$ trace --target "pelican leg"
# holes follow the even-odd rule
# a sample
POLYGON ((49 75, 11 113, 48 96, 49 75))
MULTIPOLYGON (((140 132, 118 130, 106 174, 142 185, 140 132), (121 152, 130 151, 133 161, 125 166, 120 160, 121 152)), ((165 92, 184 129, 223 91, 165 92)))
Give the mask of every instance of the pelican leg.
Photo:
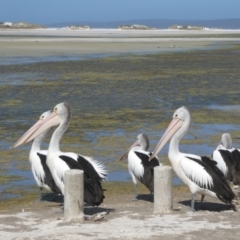
POLYGON ((139 200, 137 198, 138 192, 137 187, 138 189, 138 180, 137 179, 132 172, 132 171, 129 170, 129 172, 132 178, 134 185, 134 197, 133 201, 139 200))
POLYGON ((154 201, 154 193, 152 192, 151 191, 149 197, 149 201, 155 202, 154 201))
POLYGON ((206 195, 201 195, 201 199, 199 208, 198 209, 202 207, 202 204, 204 200, 205 196, 206 195))
POLYGON ((51 199, 52 202, 54 202, 57 196, 56 192, 55 194, 54 192, 51 199))
POLYGON ((138 189, 138 183, 134 184, 134 199, 132 200, 139 200, 137 198, 138 192, 137 187, 138 189))
POLYGON ((39 202, 42 201, 42 187, 39 187, 38 200, 39 202))
POLYGON ((194 201, 195 194, 192 194, 191 203, 191 211, 195 212, 193 211, 195 211, 194 204, 195 199, 194 201))

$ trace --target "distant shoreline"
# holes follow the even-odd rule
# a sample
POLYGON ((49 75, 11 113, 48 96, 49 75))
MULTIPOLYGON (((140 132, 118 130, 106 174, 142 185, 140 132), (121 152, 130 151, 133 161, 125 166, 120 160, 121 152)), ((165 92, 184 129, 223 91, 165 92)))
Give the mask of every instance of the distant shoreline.
POLYGON ((230 45, 240 44, 240 30, 134 30, 104 29, 76 30, 66 29, 0 29, 0 64, 8 64, 16 62, 21 58, 23 62, 50 61, 57 59, 82 59, 109 55, 109 56, 125 54, 156 54, 164 52, 171 52, 202 49, 211 49, 229 46, 230 45))
POLYGON ((7 36, 18 37, 41 37, 70 37, 87 38, 85 37, 94 38, 147 38, 158 38, 175 37, 179 38, 194 37, 212 37, 216 38, 219 37, 236 38, 240 38, 240 29, 218 29, 196 30, 160 29, 148 30, 143 30, 135 29, 137 30, 111 29, 104 29, 100 28, 90 29, 79 29, 57 28, 45 28, 41 29, 0 29, 0 39, 7 36))

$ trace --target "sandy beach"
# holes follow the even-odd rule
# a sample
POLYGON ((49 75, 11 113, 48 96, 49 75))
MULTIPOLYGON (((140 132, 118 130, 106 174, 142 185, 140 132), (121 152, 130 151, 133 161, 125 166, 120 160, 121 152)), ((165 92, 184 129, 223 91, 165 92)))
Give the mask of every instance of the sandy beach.
POLYGON ((12 29, 8 30, 0 30, 0 56, 4 57, 35 56, 50 56, 59 55, 64 56, 73 55, 100 54, 144 53, 157 53, 168 50, 196 49, 205 48, 208 46, 225 42, 230 42, 232 43, 240 41, 240 30, 215 30, 199 31, 193 30, 189 31, 179 30, 128 30, 106 29, 79 30, 59 29, 37 29, 33 30, 12 29))
MULTIPOLYGON (((83 239, 91 240, 110 239, 159 239, 205 239, 209 240, 216 239, 238 239, 240 226, 239 217, 239 213, 230 209, 230 207, 213 198, 207 197, 202 205, 196 200, 196 206, 200 210, 192 213, 189 208, 190 202, 190 193, 186 187, 173 187, 173 212, 161 215, 153 213, 153 202, 149 200, 149 195, 139 193, 139 201, 132 201, 132 194, 121 194, 107 193, 107 197, 102 205, 98 207, 85 207, 85 223, 64 223, 63 205, 61 201, 57 202, 46 201, 38 202, 35 200, 23 205, 19 205, 7 210, 1 212, 0 217, 0 237, 3 239, 83 239), (98 218, 99 214, 102 217, 98 218)), ((127 188, 132 190, 132 185, 129 184, 127 188)), ((200 200, 200 195, 195 199, 200 200)))
MULTIPOLYGON (((240 219, 240 214, 218 200, 207 196, 202 206, 197 202, 200 211, 191 212, 189 208, 191 194, 186 186, 173 186, 173 212, 166 214, 158 215, 153 213, 153 202, 149 200, 146 188, 139 188, 139 201, 132 201, 132 182, 120 187, 126 191, 118 191, 118 184, 111 188, 107 185, 106 197, 103 204, 98 207, 85 207, 86 221, 81 224, 74 223, 68 224, 63 222, 63 204, 62 200, 54 202, 47 200, 40 202, 36 201, 36 195, 23 201, 17 199, 14 204, 1 204, 0 209, 0 239, 84 239, 91 240, 114 239, 150 239, 154 240, 161 239, 199 239, 214 240, 239 239, 240 219), (101 219, 95 221, 95 217, 98 213, 103 214, 101 219)), ((133 53, 141 54, 150 53, 159 53, 165 51, 180 51, 184 50, 221 48, 240 43, 240 30, 177 31, 159 30, 143 31, 139 30, 135 31, 109 30, 83 30, 44 29, 40 30, 0 30, 0 63, 4 64, 7 59, 22 57, 39 57, 46 58, 54 56, 75 56, 104 54, 109 55, 117 55, 133 53)), ((200 196, 195 197, 200 201, 200 196)))

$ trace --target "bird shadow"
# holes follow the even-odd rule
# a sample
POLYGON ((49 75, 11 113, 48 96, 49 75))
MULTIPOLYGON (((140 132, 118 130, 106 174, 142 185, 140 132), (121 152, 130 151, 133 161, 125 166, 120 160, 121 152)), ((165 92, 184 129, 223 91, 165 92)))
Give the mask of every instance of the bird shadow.
POLYGON ((52 202, 59 203, 63 203, 64 201, 63 195, 58 195, 54 193, 44 193, 46 194, 42 194, 41 199, 41 201, 52 202))
MULTIPOLYGON (((195 211, 201 211, 205 210, 213 212, 219 212, 224 211, 233 210, 232 206, 230 205, 220 203, 210 202, 199 202, 195 201, 195 211)), ((182 201, 178 202, 178 203, 189 207, 190 209, 191 204, 191 200, 185 200, 187 201, 182 201)))
MULTIPOLYGON (((105 208, 97 206, 93 206, 86 204, 84 204, 84 214, 87 215, 92 215, 104 212, 107 212, 107 214, 115 211, 115 209, 109 208, 105 208)), ((63 209, 64 203, 64 197, 63 195, 59 195, 52 193, 45 193, 47 194, 43 194, 41 200, 42 201, 58 203, 60 204, 58 205, 62 207, 62 210, 65 210, 63 209)))
POLYGON ((111 208, 107 208, 96 206, 92 206, 85 204, 84 207, 84 214, 87 215, 93 215, 104 212, 108 212, 106 213, 108 214, 112 212, 115 212, 115 209, 111 208))
POLYGON ((140 194, 137 196, 137 200, 140 200, 150 202, 154 202, 154 195, 152 194, 140 194))

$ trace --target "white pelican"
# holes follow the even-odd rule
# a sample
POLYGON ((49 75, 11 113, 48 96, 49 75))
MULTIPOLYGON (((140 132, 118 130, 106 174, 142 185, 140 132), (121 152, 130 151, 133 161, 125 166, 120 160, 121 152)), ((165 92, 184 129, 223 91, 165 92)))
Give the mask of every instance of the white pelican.
POLYGON ((214 151, 212 156, 213 160, 217 162, 217 167, 221 170, 225 177, 235 185, 240 185, 240 153, 239 149, 233 148, 232 147, 232 141, 231 136, 229 133, 226 133, 222 134, 221 140, 215 151, 214 151))
MULTIPOLYGON (((30 162, 33 175, 36 182, 39 187, 39 200, 41 200, 41 194, 42 188, 47 189, 45 190, 51 191, 57 194, 61 193, 60 189, 59 189, 55 183, 49 168, 46 163, 47 151, 48 150, 41 150, 41 144, 46 137, 50 132, 53 129, 49 128, 41 134, 36 138, 33 141, 29 155, 29 160, 30 162)), ((37 122, 10 148, 15 148, 20 145, 24 138, 29 137, 31 134, 32 130, 36 129, 51 113, 51 111, 47 111, 42 114, 37 122)))
POLYGON ((153 158, 150 162, 148 160, 152 153, 147 151, 149 147, 149 140, 146 134, 142 133, 137 136, 137 140, 127 151, 120 159, 121 160, 128 158, 128 169, 133 181, 134 185, 134 198, 137 199, 137 187, 138 181, 139 181, 146 186, 149 190, 151 194, 154 192, 154 186, 153 182, 154 178, 153 173, 154 175, 154 167, 160 165, 157 157, 153 158))
POLYGON ((47 129, 51 127, 59 125, 54 132, 51 138, 48 151, 47 158, 47 164, 50 170, 57 185, 60 189, 62 194, 64 195, 64 174, 66 170, 73 169, 79 169, 84 171, 84 202, 93 206, 98 206, 103 202, 104 196, 103 190, 101 184, 102 181, 106 179, 107 172, 104 166, 99 162, 89 157, 84 156, 71 152, 62 152, 59 147, 60 141, 63 135, 67 129, 69 125, 71 118, 71 108, 68 103, 64 102, 59 104, 54 107, 54 110, 49 117, 42 122, 42 123, 25 142, 29 142, 40 134, 47 129))
POLYGON ((179 143, 184 134, 186 134, 189 128, 191 121, 191 116, 189 110, 185 107, 181 107, 174 112, 172 121, 169 125, 167 129, 154 150, 153 154, 149 160, 157 155, 158 153, 168 141, 170 138, 169 150, 168 154, 169 160, 174 170, 178 176, 189 188, 192 194, 191 208, 194 212, 194 197, 197 192, 203 195, 208 195, 218 198, 225 203, 232 205, 232 201, 235 196, 223 175, 216 166, 216 162, 207 160, 201 157, 196 155, 183 153, 179 151, 179 143))

